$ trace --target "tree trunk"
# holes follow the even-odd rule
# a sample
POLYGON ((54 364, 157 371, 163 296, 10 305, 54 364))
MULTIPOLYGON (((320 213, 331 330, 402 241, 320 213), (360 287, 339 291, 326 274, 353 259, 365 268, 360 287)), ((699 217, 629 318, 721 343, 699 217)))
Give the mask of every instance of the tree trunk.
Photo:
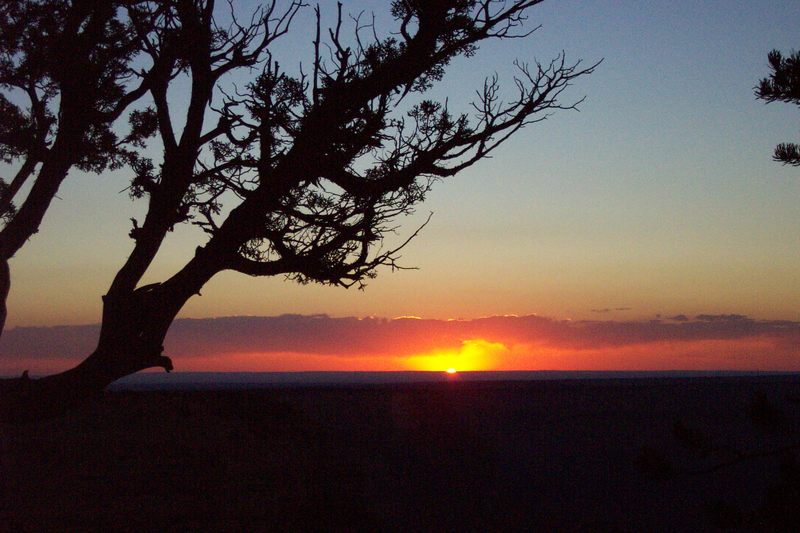
POLYGON ((103 391, 108 385, 121 378, 148 368, 159 367, 170 372, 173 368, 171 359, 163 355, 163 343, 170 325, 183 306, 220 268, 201 248, 193 259, 175 276, 165 283, 141 287, 132 291, 104 295, 103 318, 97 349, 76 367, 61 373, 37 379, 30 379, 25 372, 21 378, 0 380, 0 422, 15 422, 47 418, 59 415, 103 391))
POLYGON ((0 422, 21 422, 44 419, 60 415, 101 393, 109 384, 125 376, 147 368, 158 366, 167 369, 173 368, 170 359, 160 355, 128 354, 124 357, 116 357, 108 352, 97 350, 77 366, 64 372, 38 379, 30 379, 26 371, 21 378, 0 380, 0 422))
POLYGON ((7 316, 7 299, 10 288, 10 268, 7 259, 0 258, 0 337, 4 329, 5 323, 7 316))
POLYGON ((75 367, 64 372, 37 379, 30 379, 26 371, 21 378, 0 380, 0 422, 7 422, 35 420, 57 416, 102 392, 108 385, 121 378, 148 368, 159 367, 172 371, 172 361, 163 354, 163 341, 170 323, 186 300, 179 302, 174 298, 171 305, 159 298, 152 298, 152 290, 140 290, 115 298, 105 297, 102 327, 97 347, 93 353, 75 367))
MULTIPOLYGON (((83 134, 79 128, 73 125, 74 119, 62 118, 64 123, 54 144, 47 161, 43 164, 40 172, 25 200, 14 216, 0 232, 0 304, 0 335, 2 335, 7 311, 7 300, 10 283, 9 267, 8 262, 17 252, 39 229, 45 214, 72 164, 73 153, 78 150, 78 142, 83 134)), ((62 105, 62 113, 67 117, 77 112, 62 105)))

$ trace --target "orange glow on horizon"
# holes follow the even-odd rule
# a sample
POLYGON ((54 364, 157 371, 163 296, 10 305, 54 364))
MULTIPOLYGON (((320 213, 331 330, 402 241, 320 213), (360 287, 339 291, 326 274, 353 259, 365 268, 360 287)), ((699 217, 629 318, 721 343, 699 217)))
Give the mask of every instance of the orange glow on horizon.
POLYGON ((185 357, 175 358, 176 369, 180 371, 262 371, 281 372, 304 371, 366 371, 370 372, 411 370, 449 373, 449 369, 459 372, 500 370, 504 371, 523 370, 597 370, 799 370, 795 349, 779 350, 768 339, 744 338, 735 340, 665 341, 630 345, 579 349, 544 345, 515 344, 475 339, 464 340, 459 348, 434 350, 410 355, 388 353, 377 355, 355 354, 351 356, 289 352, 243 353, 222 353, 205 357, 185 357))
MULTIPOLYGON (((558 339, 521 339, 500 331, 456 341, 437 335, 435 331, 421 331, 415 335, 399 335, 384 343, 375 343, 370 351, 357 349, 328 353, 321 351, 205 351, 203 345, 181 351, 168 348, 166 353, 172 357, 178 372, 349 372, 422 371, 445 373, 455 379, 460 372, 481 371, 529 371, 546 370, 579 371, 640 370, 649 371, 679 370, 800 371, 797 344, 778 336, 756 335, 730 339, 667 339, 625 344, 595 343, 586 342, 583 346, 558 339)), ((0 376, 19 376, 25 369, 37 376, 63 371, 78 363, 80 358, 9 357, 0 357, 0 376)))
POLYGON ((439 350, 427 353, 413 355, 407 358, 406 363, 408 369, 422 371, 444 371, 450 374, 460 371, 470 371, 493 370, 500 364, 503 354, 510 351, 504 344, 497 342, 490 342, 483 339, 469 339, 463 341, 459 349, 439 350))

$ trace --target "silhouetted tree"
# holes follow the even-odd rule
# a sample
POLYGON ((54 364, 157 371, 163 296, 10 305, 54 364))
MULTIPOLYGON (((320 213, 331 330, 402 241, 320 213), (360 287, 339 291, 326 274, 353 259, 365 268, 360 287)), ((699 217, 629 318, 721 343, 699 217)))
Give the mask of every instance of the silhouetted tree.
MULTIPOLYGON (((772 50, 768 55, 769 65, 772 72, 769 77, 761 80, 755 90, 756 96, 768 102, 780 101, 800 106, 800 52, 792 52, 785 59, 779 50, 772 50)), ((781 143, 776 146, 773 157, 775 161, 800 167, 800 145, 793 143, 781 143)))
POLYGON ((100 390, 116 379, 149 367, 173 368, 162 347, 168 328, 183 305, 220 271, 231 270, 254 276, 282 275, 302 283, 360 286, 382 266, 398 269, 398 252, 418 233, 392 247, 383 238, 396 229, 398 217, 410 214, 438 179, 451 176, 481 160, 523 126, 544 120, 554 109, 575 109, 576 103, 560 104, 557 99, 573 80, 595 69, 567 63, 562 55, 546 65, 519 63, 512 97, 502 96, 497 76, 486 80, 472 109, 473 118, 419 95, 442 79, 446 66, 457 56, 471 57, 482 40, 524 37, 521 27, 529 10, 542 0, 395 0, 390 9, 398 27, 389 37, 379 38, 371 18, 352 16, 353 31, 345 36, 343 9, 339 3, 334 25, 323 32, 320 8, 316 7, 313 54, 295 76, 282 69, 270 52, 271 42, 285 34, 303 4, 296 0, 279 9, 276 2, 268 2, 242 24, 235 18, 223 28, 214 17, 214 0, 175 0, 169 3, 167 40, 144 40, 144 49, 157 64, 170 55, 171 72, 149 86, 155 105, 145 113, 155 118, 163 151, 161 164, 145 158, 134 158, 131 195, 149 201, 144 222, 132 221, 133 250, 104 297, 102 326, 96 350, 73 370, 36 380, 15 380, 8 384, 9 398, 23 398, 5 410, 9 417, 28 409, 64 406, 63 397, 77 398, 100 390), (169 232, 177 223, 196 223, 209 237, 181 269, 162 282, 141 286, 141 280, 169 232), (182 130, 178 134, 167 91, 172 78, 186 74, 191 82, 182 130), (223 74, 259 64, 259 73, 246 85, 219 91, 219 99, 212 98, 223 74))
POLYGON ((139 112, 131 113, 131 132, 122 139, 111 129, 112 125, 134 101, 145 94, 156 70, 155 65, 133 67, 140 54, 142 31, 146 34, 155 31, 159 8, 141 0, 94 1, 90 0, 5 0, 0 7, 0 159, 14 175, 9 179, 0 178, 0 220, 4 224, 0 233, 0 335, 6 319, 6 301, 10 285, 9 261, 32 235, 36 233, 51 202, 71 168, 94 172, 122 167, 133 154, 128 148, 140 147, 144 138, 154 133, 147 116, 139 112), (28 193, 19 198, 26 182, 31 184, 28 193))

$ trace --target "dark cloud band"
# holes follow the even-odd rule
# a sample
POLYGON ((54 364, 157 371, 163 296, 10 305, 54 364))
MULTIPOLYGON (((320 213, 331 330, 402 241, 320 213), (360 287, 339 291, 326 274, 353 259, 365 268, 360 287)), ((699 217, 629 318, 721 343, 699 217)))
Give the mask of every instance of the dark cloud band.
MULTIPOLYGON (((758 321, 742 315, 701 315, 692 320, 681 314, 664 321, 566 321, 534 316, 498 316, 467 320, 439 320, 408 318, 336 318, 323 315, 283 315, 271 317, 235 317, 176 320, 166 341, 167 353, 178 357, 211 356, 229 353, 300 353, 351 356, 390 356, 420 354, 439 349, 455 349, 466 339, 482 339, 507 345, 531 345, 574 350, 619 348, 650 343, 731 340, 750 338, 765 339, 784 350, 795 350, 800 356, 800 323, 785 321, 758 321)), ((26 358, 82 358, 93 350, 99 329, 95 324, 90 326, 20 327, 7 331, 0 342, 0 369, 4 360, 26 358)))

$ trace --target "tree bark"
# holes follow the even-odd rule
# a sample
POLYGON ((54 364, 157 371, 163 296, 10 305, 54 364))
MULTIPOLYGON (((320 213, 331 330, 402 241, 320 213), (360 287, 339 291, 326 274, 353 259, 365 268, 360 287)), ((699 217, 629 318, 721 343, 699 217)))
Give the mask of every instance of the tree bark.
POLYGON ((62 109, 64 126, 39 174, 29 194, 15 215, 0 233, 0 306, 0 337, 3 333, 7 311, 7 299, 10 288, 10 274, 8 262, 27 241, 30 237, 37 233, 44 217, 61 184, 66 177, 72 164, 72 154, 77 150, 82 131, 75 125, 72 117, 81 111, 64 105, 62 109))
POLYGON ((0 380, 0 422, 21 422, 48 418, 59 415, 102 392, 108 385, 121 378, 148 368, 159 367, 172 371, 172 361, 163 354, 163 340, 168 326, 167 317, 162 313, 151 313, 149 307, 137 293, 124 299, 107 300, 104 307, 104 320, 98 345, 94 352, 75 367, 63 372, 37 379, 28 378, 27 370, 20 378, 0 380), (166 322, 166 327, 160 327, 166 322))
POLYGON ((141 287, 133 291, 105 295, 102 324, 97 349, 77 366, 64 372, 37 379, 29 378, 26 371, 21 378, 0 380, 0 422, 21 422, 42 419, 60 415, 79 404, 100 394, 108 385, 121 378, 149 368, 159 367, 170 372, 173 368, 171 359, 163 355, 164 340, 171 323, 188 300, 221 268, 200 248, 194 259, 175 276, 163 284, 141 287))
POLYGON ((10 288, 11 281, 10 278, 10 268, 7 259, 0 257, 0 334, 1 336, 4 329, 5 323, 7 316, 7 299, 10 288))
POLYGON ((82 403, 97 396, 111 383, 127 375, 156 366, 172 369, 170 358, 153 354, 149 355, 139 354, 135 357, 116 357, 108 352, 97 350, 79 365, 67 371, 38 379, 29 378, 26 370, 21 378, 0 380, 0 422, 25 422, 45 419, 60 415, 82 403))

